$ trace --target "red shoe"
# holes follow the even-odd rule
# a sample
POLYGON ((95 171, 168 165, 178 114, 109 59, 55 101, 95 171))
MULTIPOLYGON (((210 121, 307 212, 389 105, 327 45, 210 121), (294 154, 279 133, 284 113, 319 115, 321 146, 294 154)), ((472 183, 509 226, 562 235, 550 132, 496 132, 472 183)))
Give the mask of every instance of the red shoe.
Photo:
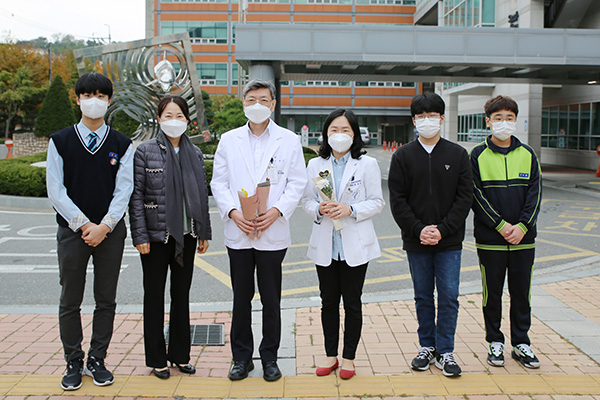
POLYGON ((331 374, 334 370, 338 368, 339 364, 339 362, 336 358, 336 361, 334 365, 330 367, 318 367, 316 370, 316 375, 319 376, 326 376, 331 374))
POLYGON ((355 369, 349 370, 344 369, 340 369, 339 373, 339 377, 346 380, 352 378, 354 375, 355 377, 355 369))

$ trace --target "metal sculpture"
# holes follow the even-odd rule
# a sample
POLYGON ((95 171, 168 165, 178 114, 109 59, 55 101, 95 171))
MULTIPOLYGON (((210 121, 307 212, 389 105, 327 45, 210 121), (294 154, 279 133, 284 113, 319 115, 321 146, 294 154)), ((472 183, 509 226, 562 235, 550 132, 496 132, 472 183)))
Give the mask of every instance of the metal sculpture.
POLYGON ((73 50, 79 75, 92 71, 102 72, 112 80, 114 85, 113 101, 108 109, 106 119, 110 123, 117 111, 123 111, 141 124, 134 134, 134 140, 146 140, 158 135, 159 126, 156 120, 157 105, 161 97, 168 94, 182 96, 189 105, 191 119, 201 128, 204 140, 209 140, 208 125, 205 115, 203 101, 193 56, 189 34, 186 32, 140 40, 85 48, 73 50))

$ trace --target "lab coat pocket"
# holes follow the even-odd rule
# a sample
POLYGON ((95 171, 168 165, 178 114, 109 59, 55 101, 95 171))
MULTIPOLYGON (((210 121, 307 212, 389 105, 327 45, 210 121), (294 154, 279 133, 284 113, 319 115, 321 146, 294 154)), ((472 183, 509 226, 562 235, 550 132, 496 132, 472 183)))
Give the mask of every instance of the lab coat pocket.
POLYGON ((356 223, 356 226, 361 244, 364 247, 372 245, 376 241, 376 236, 371 218, 363 221, 356 223))

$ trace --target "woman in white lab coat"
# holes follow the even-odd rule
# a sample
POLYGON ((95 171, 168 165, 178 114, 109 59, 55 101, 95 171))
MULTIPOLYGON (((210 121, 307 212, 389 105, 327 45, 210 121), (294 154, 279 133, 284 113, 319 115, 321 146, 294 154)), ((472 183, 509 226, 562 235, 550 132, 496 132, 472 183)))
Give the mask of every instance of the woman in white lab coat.
POLYGON ((303 208, 314 220, 307 256, 315 262, 318 275, 322 308, 321 316, 327 360, 315 370, 318 376, 328 375, 339 367, 338 352, 340 315, 338 308, 342 297, 345 311, 344 340, 340 377, 347 380, 355 375, 354 361, 362 327, 362 311, 361 294, 369 261, 380 256, 380 250, 371 218, 382 210, 384 203, 381 185, 381 173, 376 160, 364 154, 357 118, 351 110, 337 109, 328 116, 323 129, 323 142, 319 150, 319 157, 310 160, 307 171, 309 181, 302 200, 303 208), (322 200, 312 179, 319 176, 329 178, 334 190, 334 199, 326 201, 322 200), (341 221, 342 229, 334 230, 333 220, 341 221))

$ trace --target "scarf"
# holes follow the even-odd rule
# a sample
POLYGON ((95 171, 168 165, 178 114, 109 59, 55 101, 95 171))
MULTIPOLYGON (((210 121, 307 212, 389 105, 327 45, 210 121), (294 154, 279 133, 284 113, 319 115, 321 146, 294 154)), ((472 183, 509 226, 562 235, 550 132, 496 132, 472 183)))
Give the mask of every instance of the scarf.
POLYGON ((207 192, 203 161, 198 155, 196 148, 185 133, 180 137, 178 158, 175 150, 162 130, 157 139, 167 147, 167 156, 165 168, 166 194, 166 218, 167 232, 176 240, 175 261, 183 267, 184 225, 184 218, 183 203, 185 199, 188 216, 192 219, 192 225, 197 221, 203 221, 203 216, 208 214, 208 203, 202 199, 207 199, 207 192))

